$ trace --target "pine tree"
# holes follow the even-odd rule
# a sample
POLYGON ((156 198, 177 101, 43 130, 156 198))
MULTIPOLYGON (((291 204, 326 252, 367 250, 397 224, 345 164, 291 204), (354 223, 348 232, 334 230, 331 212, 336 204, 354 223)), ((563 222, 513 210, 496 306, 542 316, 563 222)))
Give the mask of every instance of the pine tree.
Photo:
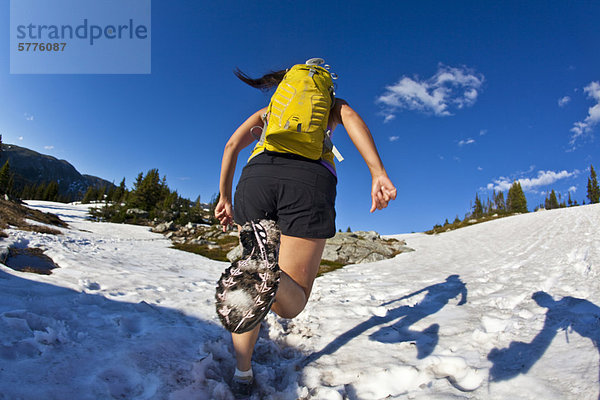
POLYGON ((20 198, 24 200, 33 199, 33 198, 35 195, 35 188, 30 185, 26 185, 21 193, 20 198))
POLYGON ((111 200, 116 203, 119 203, 123 201, 125 197, 126 193, 125 179, 124 177, 120 184, 114 191, 111 200))
POLYGON ((160 179, 158 169, 150 169, 144 178, 143 172, 139 174, 134 185, 134 189, 132 192, 131 206, 150 212, 155 208, 161 199, 161 195, 163 194, 163 186, 160 179))
POLYGON ((509 190, 507 198, 507 211, 513 213, 527 213, 527 201, 521 186, 519 182, 515 181, 509 190))
POLYGON ((590 204, 600 203, 600 188, 598 182, 596 173, 592 164, 590 167, 590 177, 588 178, 587 189, 587 196, 590 201, 590 204))
POLYGON ((568 202, 567 202, 569 207, 573 206, 573 202, 569 191, 568 193, 568 202))
POLYGON ((46 188, 46 184, 43 182, 36 186, 35 191, 33 198, 33 199, 38 200, 44 200, 44 195, 46 188))
POLYGON ((484 215, 489 215, 492 213, 493 209, 493 205, 488 195, 487 199, 486 204, 484 207, 484 215))
POLYGON ((105 200, 107 203, 111 201, 113 199, 116 189, 113 182, 113 185, 104 188, 105 192, 105 200))
POLYGON ((559 208, 559 202, 558 202, 556 194, 554 190, 553 189, 547 198, 546 197, 545 204, 545 208, 549 210, 559 208))
POLYGON ((86 192, 83 197, 82 202, 84 204, 88 204, 96 200, 98 196, 97 191, 98 191, 96 187, 92 186, 90 186, 86 191, 86 192))
POLYGON ((506 210, 506 204, 503 192, 501 191, 496 194, 495 191, 493 195, 495 207, 497 211, 501 212, 506 210))
POLYGON ((11 190, 10 183, 11 183, 11 179, 10 166, 8 159, 0 170, 0 194, 4 195, 5 194, 9 194, 11 190))
POLYGON ((482 203, 478 196, 476 193, 475 204, 473 207, 473 211, 472 215, 474 218, 478 218, 482 217, 484 212, 482 203))
POLYGON ((50 181, 47 185, 43 195, 43 199, 41 200, 50 201, 56 201, 58 200, 59 188, 58 182, 54 181, 50 181))

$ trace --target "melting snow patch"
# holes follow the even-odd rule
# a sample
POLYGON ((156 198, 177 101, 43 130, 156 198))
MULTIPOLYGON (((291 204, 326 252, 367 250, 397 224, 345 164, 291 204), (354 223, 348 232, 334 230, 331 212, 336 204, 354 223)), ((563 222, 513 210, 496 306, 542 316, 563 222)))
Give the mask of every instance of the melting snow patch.
POLYGON ((440 356, 433 356, 427 359, 430 364, 429 368, 437 379, 446 378, 453 386, 462 391, 473 391, 479 388, 487 375, 484 371, 470 367, 462 357, 440 356))
POLYGON ((505 330, 508 324, 508 320, 499 319, 486 316, 482 316, 482 324, 485 332, 490 333, 494 333, 501 332, 505 330))
POLYGON ((372 399, 379 399, 398 396, 416 388, 423 384, 426 384, 429 380, 426 375, 422 374, 415 368, 411 366, 392 366, 391 368, 371 373, 361 373, 358 378, 358 381, 353 385, 358 398, 367 400, 372 399))

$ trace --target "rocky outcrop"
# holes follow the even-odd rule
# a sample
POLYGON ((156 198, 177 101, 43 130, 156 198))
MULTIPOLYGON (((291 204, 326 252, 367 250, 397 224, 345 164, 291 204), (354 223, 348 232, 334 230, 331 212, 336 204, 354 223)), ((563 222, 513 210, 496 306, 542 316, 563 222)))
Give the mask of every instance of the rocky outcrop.
MULTIPOLYGON (((334 237, 327 240, 322 259, 323 261, 341 265, 367 263, 388 259, 401 253, 415 251, 407 246, 404 241, 383 238, 375 231, 359 231, 347 233, 338 232, 334 237)), ((151 231, 164 234, 177 245, 188 245, 203 246, 210 250, 219 249, 226 253, 227 260, 234 261, 240 258, 242 253, 241 245, 237 244, 238 232, 234 231, 223 232, 219 225, 196 224, 190 223, 184 226, 177 226, 172 222, 156 224, 151 231)))
MULTIPOLYGON (((404 252, 415 251, 407 246, 405 242, 394 239, 384 239, 377 233, 373 231, 365 232, 360 230, 359 232, 347 233, 338 232, 334 237, 327 240, 322 259, 323 261, 342 265, 366 263, 388 259, 404 252)), ((227 258, 231 261, 241 258, 242 249, 239 245, 227 254, 227 258)))
POLYGON ((340 264, 356 264, 373 262, 391 258, 401 253, 415 250, 406 246, 406 242, 395 239, 383 239, 376 231, 356 231, 358 232, 345 233, 339 232, 334 237, 327 240, 322 259, 328 261, 340 264))

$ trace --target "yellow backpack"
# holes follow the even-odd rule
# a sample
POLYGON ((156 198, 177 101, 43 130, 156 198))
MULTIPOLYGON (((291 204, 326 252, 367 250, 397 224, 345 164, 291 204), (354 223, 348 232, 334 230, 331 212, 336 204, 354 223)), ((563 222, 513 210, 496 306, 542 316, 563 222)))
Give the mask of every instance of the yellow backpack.
POLYGON ((323 63, 323 59, 312 59, 303 64, 295 65, 287 71, 282 81, 278 86, 270 101, 265 123, 261 137, 250 158, 264 151, 295 154, 313 160, 323 159, 333 165, 333 157, 335 153, 339 154, 332 144, 329 135, 328 124, 329 116, 334 100, 334 88, 332 74, 325 68, 318 65, 323 63))

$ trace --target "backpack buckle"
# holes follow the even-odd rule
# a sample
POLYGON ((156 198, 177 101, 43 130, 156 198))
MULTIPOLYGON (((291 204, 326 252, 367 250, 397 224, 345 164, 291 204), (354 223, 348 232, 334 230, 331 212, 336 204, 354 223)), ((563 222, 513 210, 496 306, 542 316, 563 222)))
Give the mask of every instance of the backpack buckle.
POLYGON ((319 66, 325 63, 324 59, 320 58, 311 58, 304 63, 307 65, 312 65, 319 66))

